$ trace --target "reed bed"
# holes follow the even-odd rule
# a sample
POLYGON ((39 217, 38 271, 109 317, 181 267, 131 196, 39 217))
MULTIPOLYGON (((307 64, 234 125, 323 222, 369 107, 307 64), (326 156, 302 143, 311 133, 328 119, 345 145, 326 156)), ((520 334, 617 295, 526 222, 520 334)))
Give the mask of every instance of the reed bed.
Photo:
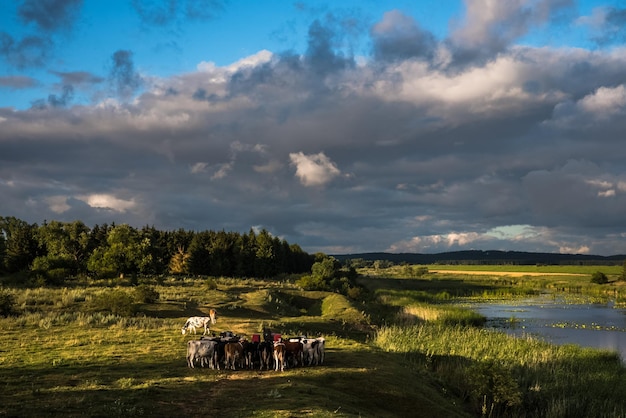
POLYGON ((451 326, 441 322, 438 313, 432 319, 418 324, 384 326, 377 332, 374 343, 383 350, 402 354, 413 366, 441 384, 442 390, 449 391, 459 397, 479 416, 503 417, 626 417, 626 401, 623 396, 626 391, 625 370, 617 354, 599 350, 587 349, 572 345, 553 345, 529 336, 517 338, 492 330, 458 325, 451 326))

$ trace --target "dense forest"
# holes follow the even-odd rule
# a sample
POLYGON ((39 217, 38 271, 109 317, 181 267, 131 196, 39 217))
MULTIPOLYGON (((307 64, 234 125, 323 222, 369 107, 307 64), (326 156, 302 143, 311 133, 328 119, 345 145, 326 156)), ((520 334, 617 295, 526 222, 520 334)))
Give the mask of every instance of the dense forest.
POLYGON ((22 280, 35 280, 41 284, 60 284, 68 277, 84 275, 103 277, 173 274, 185 274, 236 277, 270 277, 282 274, 310 272, 315 257, 303 251, 299 246, 273 236, 266 230, 256 231, 252 229, 246 234, 222 231, 191 231, 187 230, 163 231, 149 225, 139 229, 126 225, 105 224, 89 227, 81 221, 65 222, 55 221, 45 222, 41 225, 28 223, 15 217, 0 217, 0 274, 17 276, 22 280))
POLYGON ((622 265, 626 259, 626 255, 617 255, 607 256, 580 254, 545 253, 510 251, 497 251, 467 250, 463 251, 446 252, 430 254, 410 253, 386 253, 382 252, 372 253, 347 254, 333 255, 338 261, 347 262, 356 267, 368 266, 376 262, 382 267, 405 263, 412 264, 448 264, 471 265, 604 265, 622 265))

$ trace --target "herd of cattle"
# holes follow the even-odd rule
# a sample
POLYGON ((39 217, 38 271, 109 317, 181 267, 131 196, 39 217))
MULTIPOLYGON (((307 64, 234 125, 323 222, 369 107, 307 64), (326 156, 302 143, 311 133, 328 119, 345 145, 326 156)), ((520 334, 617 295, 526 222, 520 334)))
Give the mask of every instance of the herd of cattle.
POLYGON ((263 328, 263 341, 259 335, 254 335, 252 341, 239 337, 230 332, 223 332, 218 336, 206 336, 209 332, 209 323, 215 323, 216 317, 215 313, 212 309, 211 317, 190 317, 181 330, 184 335, 187 331, 194 332, 199 328, 204 328, 204 335, 198 340, 188 340, 187 345, 187 363, 190 368, 195 368, 196 364, 214 369, 253 369, 282 371, 286 368, 293 367, 321 365, 324 361, 325 340, 323 337, 313 338, 302 336, 284 339, 280 334, 273 333, 269 328, 263 328))

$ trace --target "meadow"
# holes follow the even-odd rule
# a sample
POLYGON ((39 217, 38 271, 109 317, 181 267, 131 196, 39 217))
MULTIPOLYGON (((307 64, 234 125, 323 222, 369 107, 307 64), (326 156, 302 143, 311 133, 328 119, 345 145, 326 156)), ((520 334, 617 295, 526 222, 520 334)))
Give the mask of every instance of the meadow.
POLYGON ((141 278, 137 287, 120 281, 79 281, 57 288, 3 288, 14 297, 15 312, 0 321, 0 416, 61 416, 73 417, 150 416, 294 416, 431 417, 508 416, 549 417, 626 416, 626 378, 620 359, 613 353, 570 346, 555 346, 530 338, 518 339, 480 327, 485 318, 451 303, 466 298, 515 297, 534 292, 552 291, 597 297, 622 296, 620 283, 588 286, 589 276, 508 277, 496 271, 492 277, 433 273, 411 278, 405 268, 363 272, 358 282, 367 289, 361 300, 352 300, 338 293, 300 290, 289 277, 273 280, 216 278, 141 278), (213 332, 228 330, 249 338, 266 326, 285 335, 325 336, 326 358, 324 365, 276 371, 188 369, 185 358, 187 336, 179 331, 187 316, 207 314, 212 307, 218 310, 218 323, 211 327, 213 332), (153 293, 147 302, 136 296, 148 289, 153 293), (119 305, 102 302, 119 299, 119 305))

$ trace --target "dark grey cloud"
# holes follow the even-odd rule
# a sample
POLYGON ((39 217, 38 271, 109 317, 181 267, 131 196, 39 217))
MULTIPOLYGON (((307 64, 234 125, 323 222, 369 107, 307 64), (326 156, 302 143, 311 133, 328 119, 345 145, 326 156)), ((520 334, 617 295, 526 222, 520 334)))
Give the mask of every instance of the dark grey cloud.
POLYGON ((4 57, 8 63, 18 69, 23 69, 27 67, 42 67, 50 55, 50 51, 53 46, 53 42, 45 37, 35 36, 28 36, 21 39, 15 39, 9 34, 5 32, 0 32, 0 55, 4 57))
POLYGON ((14 76, 0 76, 0 88, 20 89, 24 89, 33 87, 37 85, 37 81, 31 77, 19 75, 14 76))
POLYGON ((9 65, 19 69, 31 67, 41 67, 45 65, 50 57, 54 55, 54 50, 57 44, 56 34, 62 32, 69 33, 78 18, 82 5, 82 0, 24 0, 19 2, 17 10, 17 16, 29 30, 33 25, 33 31, 21 37, 7 32, 0 32, 0 53, 9 65))
POLYGON ((80 71, 63 72, 59 71, 51 71, 51 73, 57 75, 61 80, 61 84, 66 85, 92 85, 101 83, 106 80, 102 77, 91 73, 90 72, 80 71))
POLYGON ((466 6, 466 13, 462 21, 456 22, 456 26, 447 42, 453 51, 453 58, 455 62, 463 65, 477 61, 483 62, 492 58, 504 51, 516 40, 530 32, 534 28, 538 28, 553 19, 559 19, 563 10, 571 9, 575 4, 573 0, 540 0, 532 2, 496 2, 489 0, 465 0, 466 6))
POLYGON ((196 20, 207 20, 215 18, 218 14, 222 12, 228 3, 228 1, 222 0, 188 0, 184 6, 184 13, 186 17, 196 20))
POLYGON ((305 57, 305 61, 315 73, 322 76, 331 73, 348 68, 354 64, 354 59, 350 56, 345 56, 341 51, 337 51, 333 42, 335 39, 335 33, 330 27, 326 26, 319 20, 315 20, 309 28, 308 37, 308 43, 305 57))
POLYGON ((46 32, 53 32, 59 30, 67 30, 73 25, 79 14, 83 4, 83 0, 23 0, 17 10, 19 18, 26 24, 33 24, 40 30, 46 32))
POLYGON ((168 24, 176 18, 177 4, 177 0, 132 0, 132 4, 144 23, 152 25, 162 26, 168 24))
POLYGON ((412 18, 403 14, 396 9, 385 14, 380 22, 374 25, 371 30, 371 34, 373 41, 373 56, 378 60, 387 61, 402 60, 412 58, 422 58, 430 61, 433 59, 437 46, 437 41, 432 33, 420 28, 417 22, 412 18))
POLYGON ((145 25, 161 27, 176 24, 182 24, 187 20, 209 20, 214 18, 225 8, 225 2, 221 0, 132 0, 131 4, 145 25))
MULTIPOLYGON (((500 7, 491 20, 470 15, 481 29, 467 32, 467 44, 452 38, 440 41, 400 12, 384 16, 370 31, 375 60, 355 60, 343 29, 351 27, 350 19, 322 15, 310 25, 304 54, 262 52, 225 68, 203 62, 198 71, 154 80, 140 76, 130 50, 115 51, 108 80, 121 100, 102 100, 92 105, 72 106, 82 87, 101 83, 99 76, 81 72, 54 72, 60 83, 38 107, 22 111, 0 109, 0 211, 31 221, 81 219, 87 223, 126 222, 139 226, 149 223, 161 228, 224 229, 246 232, 252 227, 262 227, 312 252, 405 251, 433 252, 467 248, 625 254, 626 156, 622 135, 626 130, 626 55, 621 51, 520 47, 513 40, 550 17, 568 2, 537 1, 520 17, 515 17, 509 2, 489 2, 500 7), (485 54, 458 65, 458 50, 475 52, 486 45, 485 54)), ((474 14, 487 3, 467 2, 474 14)))
POLYGON ((53 107, 64 107, 69 105, 74 96, 74 90, 73 86, 69 85, 64 85, 62 88, 62 93, 57 95, 58 94, 52 94, 48 96, 48 104, 53 107))
POLYGON ((626 8, 605 7, 602 12, 604 18, 602 22, 598 22, 595 33, 592 35, 592 39, 599 45, 609 45, 617 43, 622 44, 626 39, 626 8))
POLYGON ((112 66, 109 75, 109 80, 112 84, 117 96, 123 99, 129 99, 142 85, 142 77, 135 69, 131 51, 125 50, 117 50, 112 56, 112 66))
POLYGON ((41 110, 49 107, 58 108, 69 106, 73 102, 76 97, 76 93, 83 91, 89 93, 94 92, 93 87, 102 83, 105 79, 99 76, 86 72, 79 71, 73 72, 66 72, 49 71, 60 78, 60 82, 54 86, 55 92, 48 94, 47 98, 38 99, 31 102, 31 108, 41 110))
MULTIPOLYGON (((310 95, 308 101, 316 101, 322 99, 322 95, 329 95, 328 85, 323 82, 328 77, 338 77, 344 72, 354 68, 355 64, 354 57, 346 54, 341 45, 336 27, 331 23, 326 24, 319 20, 314 20, 309 27, 307 42, 307 49, 302 57, 289 51, 277 55, 273 61, 251 68, 245 67, 231 75, 228 81, 229 91, 233 96, 243 94, 256 96, 260 99, 269 95, 282 96, 290 92, 304 89, 310 95)), ((206 91, 199 89, 194 94, 194 98, 207 98, 206 91)), ((278 117, 283 118, 287 116, 284 112, 290 112, 285 108, 278 117)))

